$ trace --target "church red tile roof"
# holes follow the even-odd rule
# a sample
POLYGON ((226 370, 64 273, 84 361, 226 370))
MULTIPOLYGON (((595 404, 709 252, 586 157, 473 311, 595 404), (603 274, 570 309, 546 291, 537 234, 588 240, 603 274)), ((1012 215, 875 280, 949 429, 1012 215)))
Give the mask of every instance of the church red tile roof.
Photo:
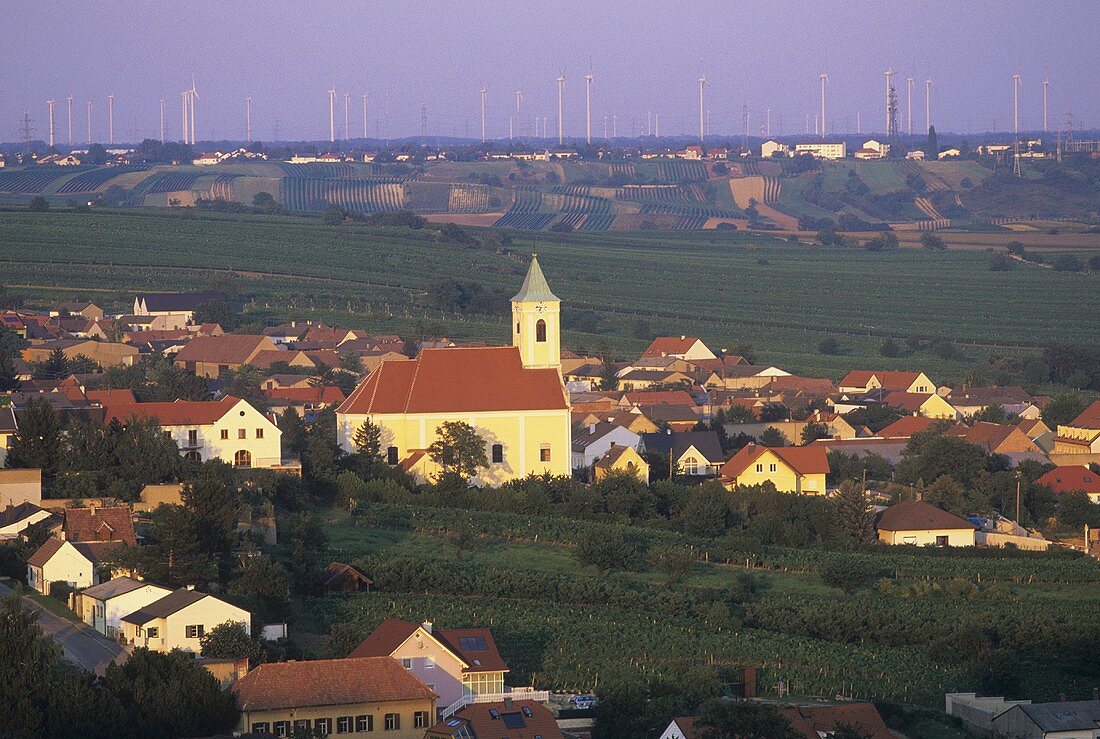
POLYGON ((424 349, 415 360, 404 362, 383 362, 356 388, 337 411, 342 414, 459 413, 484 411, 563 410, 568 408, 567 397, 557 369, 527 369, 522 364, 518 349, 511 347, 424 349))

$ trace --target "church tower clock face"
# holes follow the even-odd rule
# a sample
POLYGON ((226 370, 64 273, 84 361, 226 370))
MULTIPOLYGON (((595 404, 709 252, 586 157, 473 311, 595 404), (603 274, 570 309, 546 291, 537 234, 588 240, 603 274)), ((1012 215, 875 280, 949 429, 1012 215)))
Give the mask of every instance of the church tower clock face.
POLYGON ((535 308, 535 312, 540 314, 545 313, 546 309, 546 305, 541 302, 536 304, 535 308))

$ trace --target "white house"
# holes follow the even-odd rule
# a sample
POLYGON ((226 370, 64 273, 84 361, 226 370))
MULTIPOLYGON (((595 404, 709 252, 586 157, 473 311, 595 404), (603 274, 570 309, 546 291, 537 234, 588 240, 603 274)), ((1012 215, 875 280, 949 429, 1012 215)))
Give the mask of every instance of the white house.
POLYGON ((111 401, 105 404, 105 423, 115 419, 125 424, 130 418, 155 418, 163 430, 170 435, 186 458, 201 461, 217 459, 241 468, 268 468, 281 466, 281 431, 271 419, 254 408, 248 401, 232 396, 226 396, 217 401, 186 401, 138 403, 111 401))
POLYGON ((78 597, 76 611, 83 621, 107 637, 114 639, 121 630, 121 618, 145 607, 171 593, 170 589, 128 577, 119 577, 81 591, 78 597))
POLYGON ((200 639, 214 628, 227 622, 241 623, 247 632, 251 633, 251 617, 247 611, 207 594, 196 591, 188 587, 174 591, 120 618, 125 641, 136 647, 146 647, 152 651, 168 652, 174 649, 197 653, 201 650, 200 639))
POLYGON ((685 739, 695 736, 694 717, 676 717, 672 721, 660 736, 659 739, 685 739))
POLYGON ((799 143, 795 145, 795 155, 809 154, 814 157, 820 159, 835 160, 844 159, 847 155, 846 143, 842 141, 838 142, 817 142, 799 143))
POLYGON ((120 545, 116 542, 73 542, 51 537, 27 560, 27 581, 31 588, 43 594, 49 594, 51 583, 62 582, 75 589, 88 588, 101 582, 99 571, 111 549, 120 545))
POLYGON ((976 526, 969 521, 922 501, 908 500, 891 506, 880 513, 875 524, 879 540, 890 545, 941 546, 963 546, 972 547, 976 545, 976 526))
POLYGON ((772 140, 767 140, 761 146, 761 157, 765 159, 771 158, 777 153, 784 156, 791 156, 791 150, 788 144, 783 143, 772 140))
POLYGON ((640 435, 626 428, 604 421, 591 424, 573 436, 572 447, 572 465, 574 469, 588 468, 610 450, 613 445, 619 445, 633 448, 637 450, 641 441, 640 435))
POLYGON ((133 311, 135 316, 145 316, 162 317, 165 321, 161 327, 168 329, 176 329, 185 327, 192 320, 193 312, 202 305, 217 300, 224 300, 225 296, 216 292, 201 292, 199 293, 146 293, 135 296, 133 311))
POLYGON ((0 511, 0 541, 17 538, 29 527, 52 518, 52 514, 32 503, 24 502, 17 505, 11 505, 0 511))

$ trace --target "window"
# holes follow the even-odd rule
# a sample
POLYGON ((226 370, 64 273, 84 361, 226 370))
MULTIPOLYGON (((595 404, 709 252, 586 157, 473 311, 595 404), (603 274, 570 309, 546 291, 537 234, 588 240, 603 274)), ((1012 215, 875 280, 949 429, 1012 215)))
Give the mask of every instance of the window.
POLYGON ((255 432, 255 438, 259 439, 263 439, 264 437, 264 429, 262 428, 257 428, 255 432))
POLYGON ((503 463, 503 444, 493 444, 491 450, 493 464, 499 464, 503 463))
POLYGON ((551 449, 549 444, 542 444, 540 448, 540 461, 546 463, 551 461, 551 449))
POLYGON ((204 636, 204 625, 201 624, 197 625, 189 625, 185 626, 185 632, 186 638, 200 638, 204 636))
POLYGON ((416 711, 414 714, 414 728, 427 728, 428 724, 428 711, 416 711))
POLYGON ((188 444, 191 446, 196 446, 198 439, 197 434, 198 434, 197 430, 191 429, 193 430, 188 430, 188 444))
POLYGON ((487 640, 482 636, 465 636, 459 638, 459 643, 460 649, 466 652, 481 651, 488 651, 487 640))
POLYGON ((392 466, 397 465, 399 461, 398 456, 398 448, 395 446, 389 446, 386 453, 387 455, 387 464, 392 466))
POLYGON ((769 465, 769 472, 773 473, 777 471, 777 465, 773 463, 772 463, 770 464, 769 465))
POLYGON ((936 546, 949 546, 949 537, 945 535, 941 535, 935 537, 936 546))
POLYGON ((318 718, 314 720, 314 732, 319 735, 325 736, 332 733, 332 718, 318 718))
POLYGON ((432 658, 429 657, 424 659, 424 669, 435 669, 435 663, 432 658))
POLYGON ((755 470, 758 474, 763 472, 763 464, 756 464, 755 466, 755 470))
POLYGON ((386 713, 384 719, 384 724, 385 730, 400 730, 400 716, 396 713, 386 713))
POLYGON ((295 734, 301 733, 304 734, 309 732, 311 723, 310 719, 299 719, 294 721, 294 728, 295 734))
POLYGON ((274 735, 280 737, 289 736, 290 730, 290 721, 275 721, 272 726, 274 735))
POLYGON ((201 453, 196 450, 192 450, 185 453, 184 457, 189 460, 201 462, 201 453))
POLYGON ((349 716, 342 716, 337 718, 336 725, 336 733, 338 734, 351 733, 353 729, 353 717, 349 716))
POLYGON ((520 331, 521 327, 519 322, 516 323, 516 328, 515 330, 517 334, 521 332, 520 331))
POLYGON ((269 733, 269 724, 266 722, 256 722, 251 725, 251 733, 269 733))
POLYGON ((220 439, 223 440, 228 440, 229 438, 229 433, 228 429, 222 429, 220 432, 220 439))
POLYGON ((147 638, 154 639, 159 638, 159 627, 148 627, 145 631, 147 638))
POLYGON ((402 667, 406 669, 412 669, 412 658, 402 658, 401 661, 402 667))
POLYGON ((247 468, 251 468, 251 455, 249 451, 245 450, 238 450, 234 455, 234 467, 247 468))
POLYGON ((373 732, 373 715, 357 715, 355 718, 355 732, 373 732))
POLYGON ((686 475, 694 476, 699 474, 699 462, 695 457, 689 456, 684 461, 684 470, 686 475))
POLYGON ((546 342, 546 323, 543 319, 539 319, 536 324, 536 342, 546 342))
POLYGON ((246 429, 240 428, 242 429, 238 429, 238 439, 245 440, 247 437, 246 429))

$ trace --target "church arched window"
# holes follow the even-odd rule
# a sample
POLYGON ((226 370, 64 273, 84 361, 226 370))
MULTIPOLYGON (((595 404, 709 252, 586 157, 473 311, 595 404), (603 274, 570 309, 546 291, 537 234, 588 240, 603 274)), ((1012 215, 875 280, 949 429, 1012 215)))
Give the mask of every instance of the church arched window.
POLYGON ((546 342, 546 323, 544 319, 539 319, 536 324, 536 342, 546 342))

